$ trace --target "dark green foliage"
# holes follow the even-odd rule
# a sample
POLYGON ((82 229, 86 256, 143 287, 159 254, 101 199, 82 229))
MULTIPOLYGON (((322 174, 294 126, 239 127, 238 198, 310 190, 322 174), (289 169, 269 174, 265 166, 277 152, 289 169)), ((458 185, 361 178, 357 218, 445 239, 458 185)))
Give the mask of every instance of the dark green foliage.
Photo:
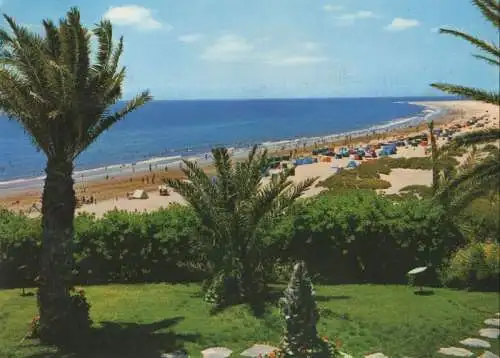
POLYGON ((467 237, 471 240, 481 242, 485 242, 489 240, 497 240, 500 236, 500 222, 499 218, 500 208, 500 203, 498 193, 493 192, 491 195, 478 198, 472 201, 468 207, 463 210, 458 219, 464 224, 467 237))
MULTIPOLYGON (((178 205, 174 205, 167 209, 151 213, 130 213, 118 211, 109 212, 104 218, 98 219, 90 215, 78 215, 75 220, 74 258, 75 262, 73 279, 75 284, 86 284, 116 282, 139 282, 158 281, 179 282, 200 280, 206 277, 207 266, 199 244, 199 221, 190 208, 178 205)), ((34 278, 38 273, 38 257, 41 243, 40 224, 39 219, 31 219, 4 211, 0 213, 0 287, 20 287, 26 281, 21 273, 17 273, 18 266, 26 264, 26 271, 32 273, 27 284, 32 287, 34 278)))
MULTIPOLYGON (((327 194, 295 203, 288 214, 270 224, 261 226, 256 233, 260 238, 262 279, 267 282, 283 281, 292 261, 304 259, 314 279, 325 282, 389 282, 406 283, 405 273, 414 267, 431 264, 434 271, 463 240, 443 209, 427 200, 412 198, 395 201, 367 190, 327 194)), ((79 215, 75 221, 75 251, 74 284, 117 282, 144 282, 153 281, 182 282, 203 280, 213 273, 213 268, 205 256, 200 221, 191 208, 179 205, 151 213, 111 212, 99 220, 89 215, 79 215)), ((26 264, 33 277, 37 275, 38 265, 37 258, 40 242, 40 223, 38 219, 29 219, 3 211, 0 216, 0 267, 2 272, 15 272, 18 266, 26 264)), ((24 281, 23 275, 1 275, 2 287, 20 287, 24 281)))
POLYGON ((41 238, 41 228, 38 221, 30 219, 26 217, 15 214, 6 210, 0 210, 0 287, 25 287, 32 286, 35 279, 38 273, 38 267, 41 238))
POLYGON ((283 357, 296 357, 300 358, 319 357, 323 357, 328 358, 333 356, 330 354, 328 344, 319 337, 316 325, 320 318, 319 311, 316 304, 313 286, 304 262, 299 262, 294 267, 288 286, 280 300, 281 314, 284 324, 284 333, 281 344, 281 350, 284 354, 283 357))
POLYGON ((464 240, 444 210, 429 200, 409 199, 396 202, 368 191, 361 192, 351 191, 341 195, 326 195, 311 201, 300 210, 294 220, 294 233, 289 248, 292 258, 305 260, 310 271, 316 278, 338 283, 363 282, 396 283, 406 283, 406 272, 415 267, 429 265, 433 271, 441 265, 443 260, 464 240))
POLYGON ((498 243, 493 243, 472 243, 457 251, 452 257, 445 269, 442 276, 444 284, 450 287, 477 290, 481 290, 498 291, 500 278, 499 257, 500 253, 498 243))
MULTIPOLYGON (((199 223, 192 210, 181 205, 151 213, 130 213, 118 211, 109 212, 100 220, 96 220, 90 216, 78 216, 76 222, 76 250, 78 277, 79 282, 138 282, 164 280, 169 281, 196 279, 190 274, 201 261, 199 255, 199 244, 197 243, 199 223)), ((200 266, 198 270, 203 270, 204 266, 200 266)))

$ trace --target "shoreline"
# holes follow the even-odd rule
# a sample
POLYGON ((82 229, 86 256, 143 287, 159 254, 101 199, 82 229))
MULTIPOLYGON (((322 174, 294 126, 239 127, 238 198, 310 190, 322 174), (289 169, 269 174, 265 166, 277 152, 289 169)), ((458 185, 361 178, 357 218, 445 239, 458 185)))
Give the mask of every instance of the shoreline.
MULTIPOLYGON (((78 197, 94 198, 99 202, 108 201, 109 211, 114 207, 135 206, 137 211, 143 205, 147 205, 148 200, 131 200, 130 203, 121 201, 126 193, 138 189, 151 193, 158 190, 158 185, 163 184, 163 179, 170 177, 184 177, 178 166, 179 158, 170 165, 167 172, 162 166, 159 170, 152 166, 150 173, 148 161, 144 161, 146 170, 110 175, 108 181, 104 177, 98 178, 84 177, 80 180, 75 180, 75 192, 78 197)), ((432 109, 414 125, 393 127, 388 130, 378 131, 357 131, 352 137, 350 144, 354 145, 385 141, 423 133, 428 129, 426 124, 430 114, 436 117, 436 113, 440 113, 439 117, 434 119, 437 127, 445 128, 465 121, 474 116, 484 114, 486 107, 482 104, 471 101, 438 101, 434 102, 416 102, 415 105, 419 105, 427 109, 432 109)), ((345 145, 347 139, 344 133, 335 135, 302 139, 302 143, 298 140, 264 143, 263 147, 267 145, 270 155, 277 155, 288 154, 291 150, 296 149, 299 155, 310 151, 316 147, 335 146, 345 145)), ((23 188, 16 190, 11 190, 4 195, 0 194, 0 206, 17 211, 30 210, 35 204, 39 207, 43 182, 38 188, 23 188)), ((300 168, 304 176, 316 176, 314 164, 300 168)), ((198 162, 206 172, 214 172, 209 160, 202 158, 198 162)), ((235 161, 246 157, 248 149, 242 150, 235 150, 233 157, 235 161)), ((323 170, 322 174, 332 175, 330 167, 326 166, 323 170)), ((490 117, 498 112, 497 107, 490 110, 490 117)), ((161 197, 162 202, 170 202, 171 197, 161 197)), ((408 153, 409 156, 421 155, 416 153, 408 153)), ((4 187, 0 186, 0 192, 4 191, 4 187)), ((151 202, 157 200, 152 197, 151 202)), ((494 117, 493 123, 498 118, 494 117)))
MULTIPOLYGON (((343 138, 349 137, 356 139, 361 137, 374 136, 384 133, 386 134, 420 125, 434 117, 439 118, 446 115, 446 109, 427 105, 422 102, 404 102, 404 103, 421 107, 421 111, 414 116, 394 119, 367 128, 338 133, 306 137, 279 139, 275 141, 266 141, 257 144, 259 148, 266 149, 270 152, 304 149, 316 145, 323 145, 341 142, 343 138)), ((76 184, 84 184, 91 181, 113 179, 132 176, 140 173, 145 174, 160 171, 166 167, 170 169, 178 167, 183 159, 196 161, 202 166, 208 166, 211 162, 209 152, 193 152, 192 155, 183 155, 176 154, 169 156, 157 156, 131 163, 118 163, 102 167, 76 170, 72 176, 76 184)), ((15 178, 0 181, 0 198, 10 195, 14 192, 20 192, 32 190, 42 190, 45 175, 34 177, 15 178), (7 191, 9 194, 1 194, 7 191)), ((236 159, 245 157, 254 144, 245 144, 240 147, 228 146, 236 159)))

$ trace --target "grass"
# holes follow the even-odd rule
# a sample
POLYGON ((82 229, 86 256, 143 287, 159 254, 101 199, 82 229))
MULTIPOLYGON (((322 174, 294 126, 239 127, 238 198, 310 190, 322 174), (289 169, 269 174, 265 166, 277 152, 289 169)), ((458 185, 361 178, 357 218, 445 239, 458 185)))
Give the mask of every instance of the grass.
MULTIPOLYGON (((10 358, 29 357, 88 357, 97 358, 128 357, 157 358, 164 352, 183 347, 193 356, 199 356, 199 351, 211 346, 226 346, 237 354, 258 341, 278 345, 282 329, 276 301, 283 287, 276 287, 274 298, 260 317, 255 317, 247 306, 237 306, 215 314, 211 314, 210 306, 201 300, 199 284, 182 285, 150 284, 146 285, 111 285, 86 287, 86 292, 92 305, 92 317, 95 323, 95 334, 87 352, 59 352, 54 348, 40 347, 35 340, 21 341, 36 310, 35 297, 19 297, 20 290, 0 290, 0 357, 10 358)), ((414 295, 412 288, 403 286, 363 285, 346 285, 341 286, 317 286, 317 299, 322 317, 318 327, 321 335, 344 342, 343 350, 359 358, 365 354, 380 351, 391 357, 434 357, 438 348, 458 344, 459 340, 472 336, 483 326, 482 322, 498 311, 498 293, 471 293, 437 288, 433 295, 423 296, 414 295)), ((492 351, 498 353, 498 341, 492 351)))

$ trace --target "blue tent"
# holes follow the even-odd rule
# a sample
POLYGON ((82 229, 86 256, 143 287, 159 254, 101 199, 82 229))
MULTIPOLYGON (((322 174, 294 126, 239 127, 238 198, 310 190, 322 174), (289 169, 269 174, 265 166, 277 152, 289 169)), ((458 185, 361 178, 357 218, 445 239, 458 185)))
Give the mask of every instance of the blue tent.
POLYGON ((354 168, 358 167, 359 164, 358 163, 354 161, 350 161, 347 165, 347 168, 354 168))

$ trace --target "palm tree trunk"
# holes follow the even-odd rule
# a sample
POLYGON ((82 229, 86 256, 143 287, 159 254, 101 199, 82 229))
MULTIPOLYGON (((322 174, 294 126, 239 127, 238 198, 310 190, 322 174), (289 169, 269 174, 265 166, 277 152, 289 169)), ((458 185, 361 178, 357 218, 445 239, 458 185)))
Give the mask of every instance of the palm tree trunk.
POLYGON ((42 342, 57 343, 61 338, 69 333, 70 313, 70 299, 71 277, 73 260, 72 255, 73 227, 74 213, 76 202, 72 176, 73 166, 72 162, 53 158, 48 160, 46 171, 46 176, 42 199, 42 219, 43 239, 41 251, 41 261, 38 296, 38 303, 40 314, 40 338, 42 342))
POLYGON ((430 121, 428 125, 429 131, 429 139, 431 146, 432 173, 432 188, 433 196, 437 191, 439 183, 439 179, 438 156, 438 150, 436 140, 434 133, 434 122, 430 121))

